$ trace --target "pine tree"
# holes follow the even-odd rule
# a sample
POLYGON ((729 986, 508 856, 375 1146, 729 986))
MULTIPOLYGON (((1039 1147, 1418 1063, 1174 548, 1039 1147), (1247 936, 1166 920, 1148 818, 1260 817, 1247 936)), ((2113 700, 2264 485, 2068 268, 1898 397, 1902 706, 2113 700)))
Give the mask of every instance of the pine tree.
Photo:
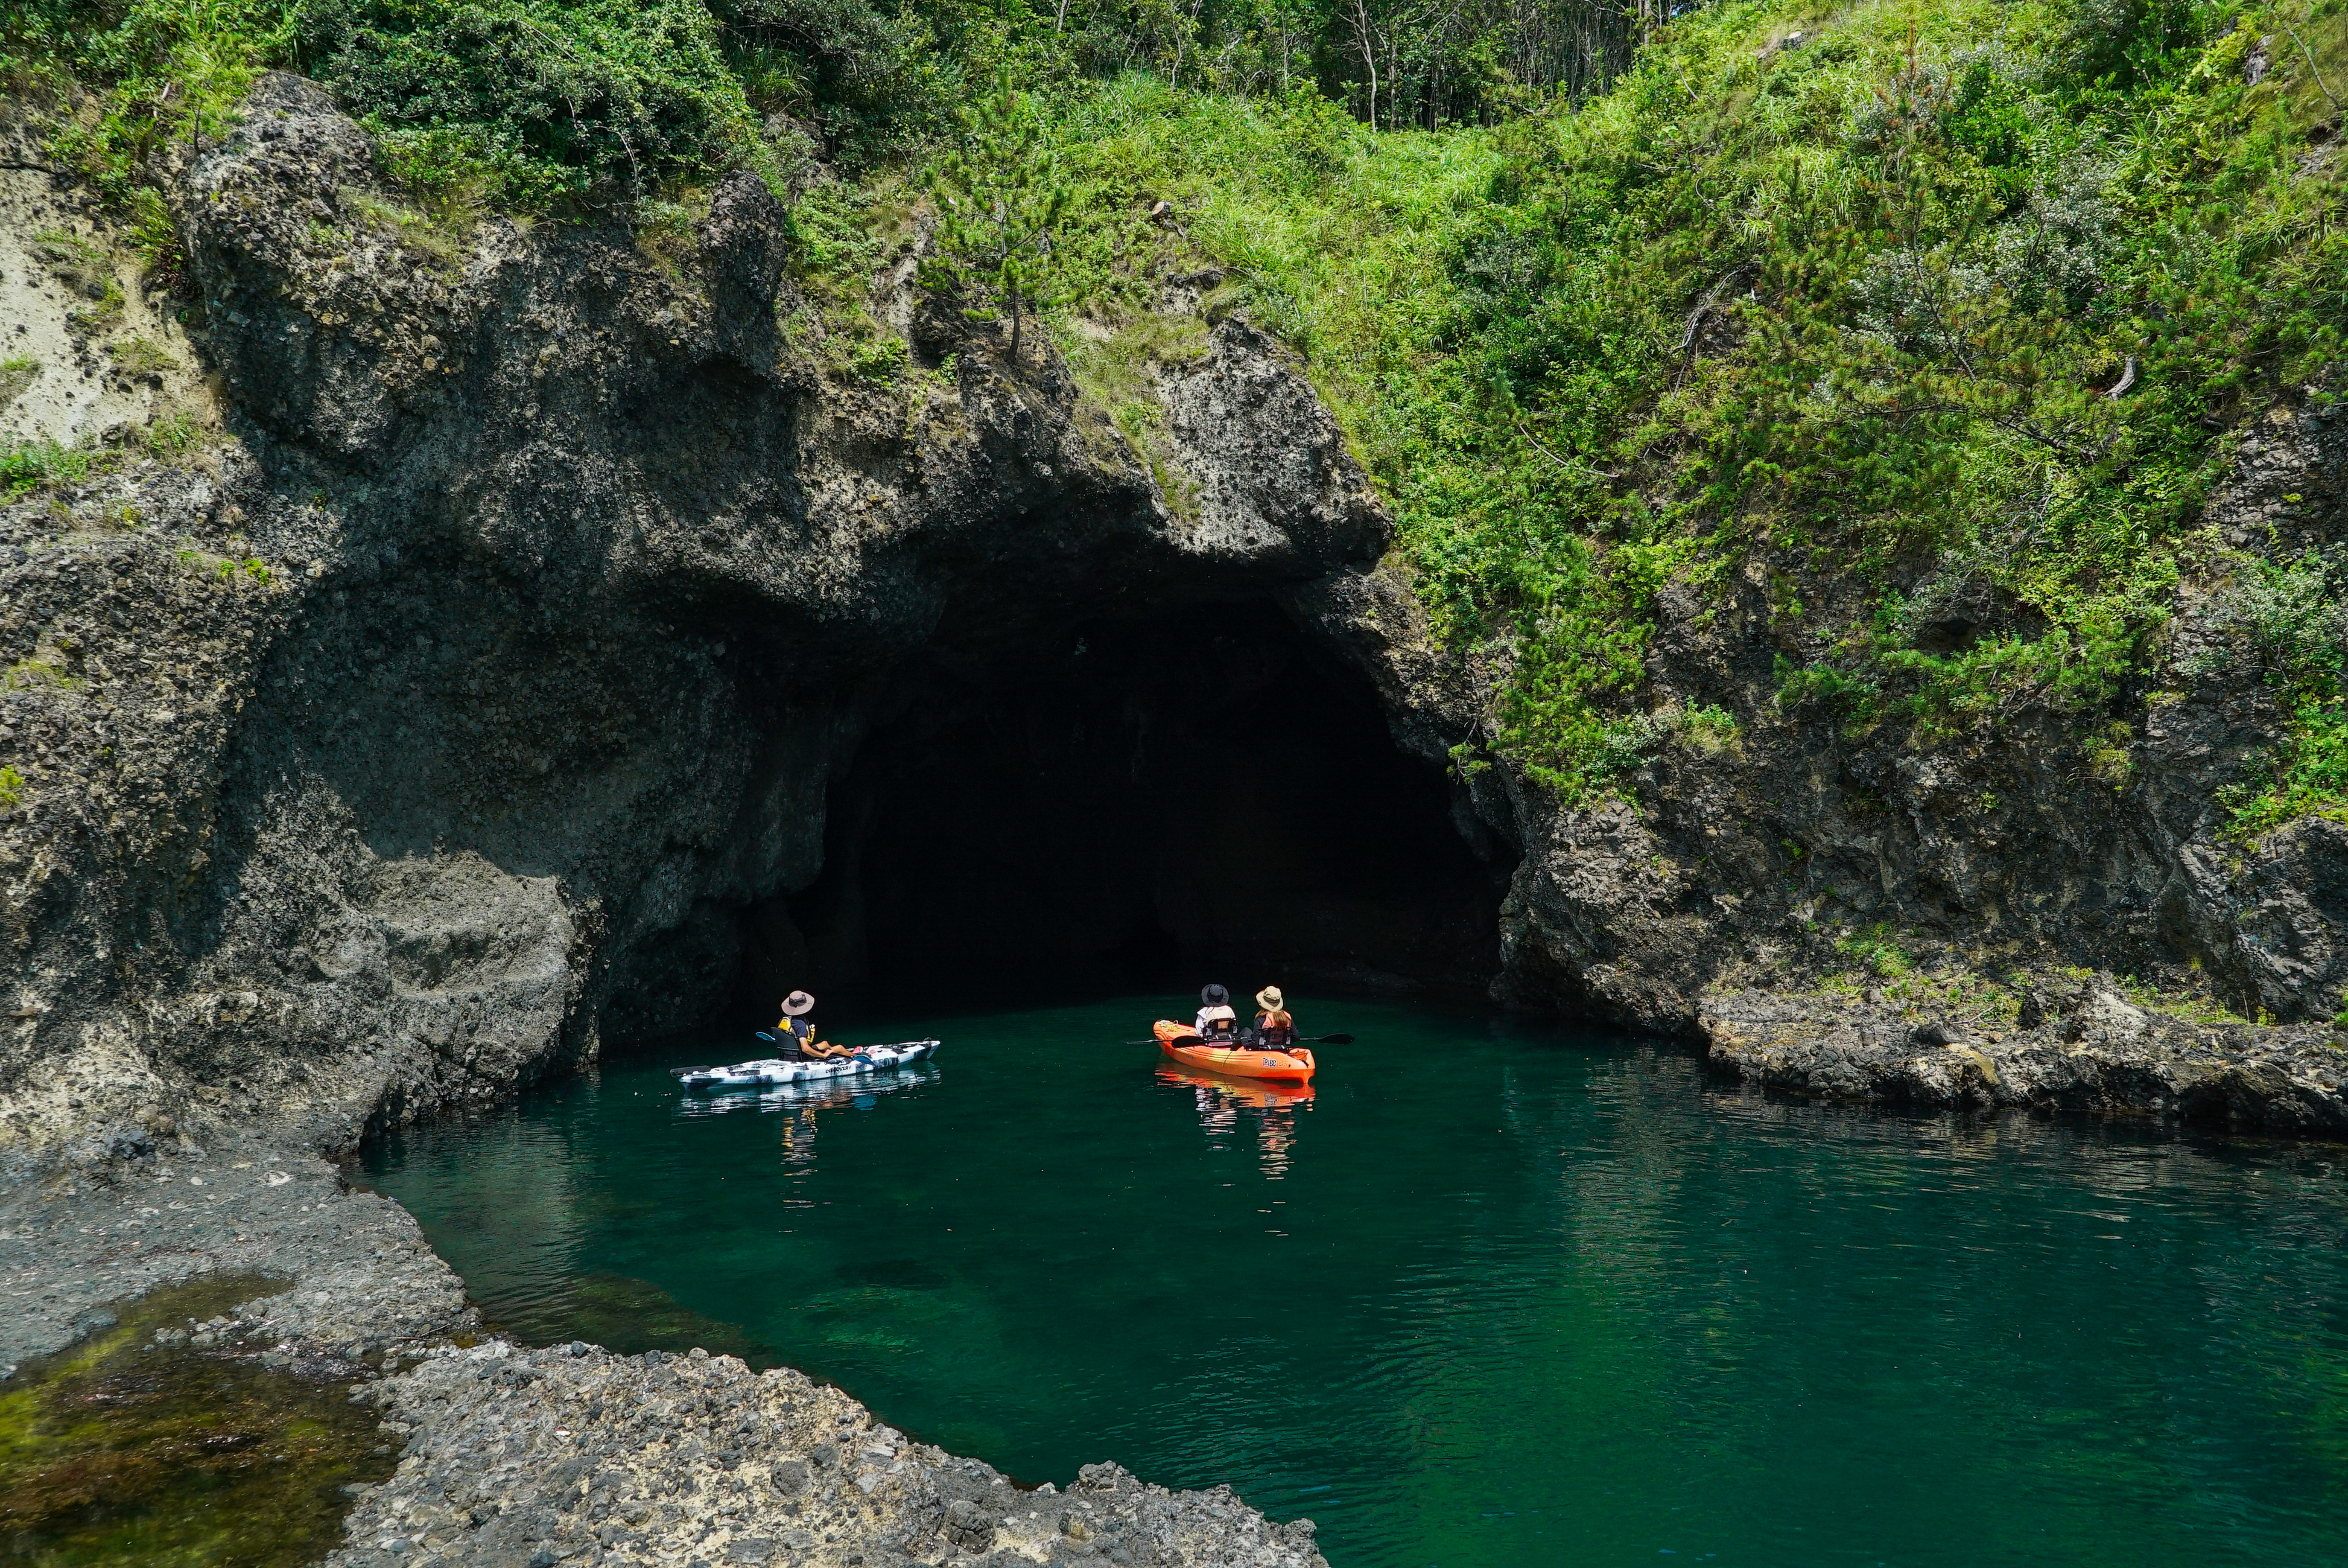
POLYGON ((969 319, 985 322, 1006 311, 1013 325, 1009 350, 1014 365, 1020 359, 1025 315, 1058 302, 1051 292, 1056 260, 1053 239, 1069 194, 1058 176, 1057 163, 1025 97, 1007 86, 1002 86, 956 115, 959 138, 929 170, 928 183, 938 211, 934 255, 922 271, 923 285, 958 296, 969 319))

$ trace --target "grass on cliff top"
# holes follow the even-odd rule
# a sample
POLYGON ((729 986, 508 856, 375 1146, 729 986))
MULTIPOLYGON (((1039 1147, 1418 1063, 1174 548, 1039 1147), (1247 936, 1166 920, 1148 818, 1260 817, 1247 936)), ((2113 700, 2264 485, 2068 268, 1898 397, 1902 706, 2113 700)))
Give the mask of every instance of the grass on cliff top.
MULTIPOLYGON (((1728 1, 1663 27, 1610 91, 1489 127, 1372 134, 1312 89, 1262 98, 1171 88, 1152 76, 1082 80, 1042 17, 1014 4, 909 44, 860 32, 897 97, 860 108, 871 188, 817 199, 800 222, 803 273, 852 316, 864 283, 853 219, 919 192, 919 159, 887 161, 887 138, 933 131, 959 81, 1005 68, 1032 86, 1071 201, 1059 248, 1069 311, 1116 320, 1141 301, 1169 241, 1141 217, 1167 199, 1188 249, 1229 262, 1251 314, 1294 343, 1400 524, 1399 551, 1441 628, 1494 673, 1479 753, 1507 756, 1570 801, 1605 790, 1674 728, 1638 699, 1659 589, 1679 580, 1705 599, 1758 563, 1781 625, 1806 651, 1785 666, 1776 706, 1934 744, 1982 731, 2024 704, 2071 714, 2083 772, 2125 785, 2127 742, 2155 691, 2178 584, 2256 574, 2199 521, 2238 423, 2277 403, 2333 400, 2348 315, 2339 95, 2348 92, 2348 0, 1728 1), (1987 597, 2008 607, 2007 628, 1952 650, 1922 636, 1948 603, 1987 597)), ((57 144, 134 199, 150 152, 205 124, 266 64, 301 63, 378 131, 394 173, 527 206, 617 191, 645 201, 773 155, 757 123, 771 105, 847 113, 760 39, 755 5, 591 0, 26 0, 6 26, 12 77, 84 88, 57 144)), ((2299 717, 2292 747, 2234 797, 2243 832, 2341 807, 2338 655, 2261 669, 2299 717)), ((2228 622, 2226 656, 2260 661, 2254 627, 2228 622)), ((853 369, 883 379, 899 370, 873 339, 853 369)), ((2318 600, 2333 615, 2344 585, 2322 578, 2318 600)))
MULTIPOLYGON (((1370 136, 1313 99, 1249 103, 1122 81, 1066 106, 1062 132, 1099 186, 1172 198, 1194 236, 1245 270, 1256 315, 1295 341, 1401 522, 1401 551, 1449 634, 1486 644, 1513 667, 1492 709, 1489 742, 1571 799, 1607 784, 1658 732, 1630 702, 1663 582, 1715 583, 1756 555, 1865 585, 1866 613, 1830 625, 1788 579, 1780 608, 1825 649, 1785 671, 1783 706, 1823 702, 1857 728, 1896 723, 1923 743, 1965 733, 2024 701, 2074 713, 2085 758, 2141 714, 2180 580, 2250 569, 2199 527, 2199 506, 2227 466, 2229 427, 2279 399, 2328 400, 2348 314, 2348 244, 2338 159, 2321 143, 2339 117, 2288 34, 2348 77, 2348 17, 2330 0, 2313 8, 2057 4, 1713 7, 1668 28, 1613 90, 1587 107, 1483 129, 1370 136), (2017 630, 1951 652, 1918 646, 1938 605, 1982 584, 2019 607, 2017 630)), ((2242 820, 2263 825, 2339 800, 2320 706, 2307 707, 2287 785, 2242 820)), ((2335 695, 2338 650, 2282 682, 2309 704, 2335 695)))

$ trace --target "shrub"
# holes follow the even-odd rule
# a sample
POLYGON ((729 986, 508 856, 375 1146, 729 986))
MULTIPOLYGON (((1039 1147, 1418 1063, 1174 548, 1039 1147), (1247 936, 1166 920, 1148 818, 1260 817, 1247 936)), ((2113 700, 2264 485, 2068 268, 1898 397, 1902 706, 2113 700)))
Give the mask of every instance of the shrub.
POLYGON ((1890 926, 1879 924, 1864 930, 1846 933, 1835 943, 1838 952, 1862 964, 1879 979, 1895 981, 1914 972, 1915 963, 1900 945, 1890 926))
POLYGON ((972 320, 993 321, 1000 312, 1010 317, 1009 357, 1014 365, 1020 361, 1025 315, 1071 302, 1057 291, 1059 254, 1055 242, 1070 194, 1031 101, 1005 83, 956 116, 954 133, 925 179, 936 206, 935 250, 921 272, 923 285, 955 299, 972 320))
POLYGON ((8 75, 59 97, 77 87, 96 89, 84 112, 54 118, 49 140, 54 154, 83 169, 108 200, 122 202, 149 179, 149 160, 167 144, 218 133, 258 72, 287 62, 302 0, 15 0, 0 34, 8 75))
POLYGON ((706 175, 757 156, 757 134, 740 79, 727 65, 710 13, 695 0, 454 0, 417 5, 391 0, 311 0, 299 29, 304 65, 384 138, 391 160, 413 179, 433 163, 447 163, 460 181, 494 183, 503 200, 528 206, 598 194, 648 195, 680 179, 706 175))
POLYGON ((2348 652, 2348 605, 2334 598, 2322 559, 2311 550, 2298 561, 2281 565, 2253 559, 2241 562, 2234 580, 2213 602, 2207 620, 2209 630, 2222 641, 2182 662, 2186 674, 2202 676, 2237 661, 2249 661, 2271 684, 2303 689, 2325 696, 2336 689, 2343 658, 2348 652))
POLYGON ((79 483, 90 474, 99 456, 88 447, 67 446, 45 438, 23 442, 0 449, 0 485, 9 497, 46 486, 79 483))
POLYGON ((2301 816, 2315 815, 2348 822, 2348 707, 2338 701, 2304 702, 2296 713, 2283 757, 2245 784, 2220 792, 2220 801, 2232 808, 2231 828, 2238 836, 2250 840, 2301 816))

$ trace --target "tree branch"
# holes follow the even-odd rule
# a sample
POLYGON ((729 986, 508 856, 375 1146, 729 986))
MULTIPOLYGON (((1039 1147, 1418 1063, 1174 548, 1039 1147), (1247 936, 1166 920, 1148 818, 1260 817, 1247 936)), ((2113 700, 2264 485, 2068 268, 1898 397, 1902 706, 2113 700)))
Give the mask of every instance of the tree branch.
POLYGON ((1516 421, 1514 426, 1520 436, 1530 446, 1561 469, 1570 472, 1579 472, 1610 481, 1619 481, 1621 475, 1597 469, 1590 465, 1560 456, 1531 435, 1521 421, 1516 421))
POLYGON ((2309 64, 2312 75, 2320 89, 2337 113, 2341 111, 2342 106, 2337 97, 2333 95, 2324 79, 2311 50, 2294 28, 2285 25, 2284 29, 2300 46, 2309 64))

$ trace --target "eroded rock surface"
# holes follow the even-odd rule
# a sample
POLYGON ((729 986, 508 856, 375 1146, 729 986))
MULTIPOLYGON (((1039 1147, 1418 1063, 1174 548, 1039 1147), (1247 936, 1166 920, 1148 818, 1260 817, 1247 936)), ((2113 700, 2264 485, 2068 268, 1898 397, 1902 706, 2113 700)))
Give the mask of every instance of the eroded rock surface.
MULTIPOLYGON (((1647 737, 1622 794, 1567 805, 1488 750, 1484 704, 1507 674, 1438 648, 1398 568, 1306 586, 1295 599, 1378 685, 1399 742, 1429 758, 1456 757, 1467 810, 1518 858, 1502 924, 1505 998, 1689 1036, 1708 995, 1786 987, 1807 993, 1821 975, 1854 967, 1844 939, 1868 932, 1902 945, 1911 964, 1996 974, 2098 969, 2218 999, 2243 1017, 2328 1020, 2348 1004, 2348 827, 2306 817, 2248 841, 2235 837, 2224 792, 2257 776, 2284 737, 2289 716, 2226 612, 2232 586, 2269 566, 2348 559, 2348 419, 2312 405, 2275 410, 2246 440, 2235 478, 2209 503, 2207 517, 2233 552, 2184 590, 2140 723, 2104 723, 2025 693, 1941 738, 1887 723, 1854 730, 1829 704, 1781 702, 1785 668, 1824 659, 1862 589, 1795 554, 1756 556, 1706 597, 1676 584, 1660 593, 1661 625, 1627 721, 1647 737)), ((1928 563, 1911 563, 1920 647, 2031 630, 2025 609, 1928 563)))
POLYGON ((258 84, 237 125, 185 168, 174 197, 238 440, 185 465, 139 463, 0 511, 8 556, 0 651, 25 672, 0 699, 0 723, 31 765, 0 830, 13 1026, 0 1049, 0 1144, 24 1157, 94 1130, 264 1116, 349 1143, 372 1125, 492 1096, 598 1050, 603 1036, 684 1023, 728 1000, 747 908, 809 885, 822 866, 828 792, 915 653, 971 662, 1076 618, 1198 603, 1368 566, 1388 528, 1324 409, 1268 341, 1237 320, 1200 333, 1205 350, 1157 378, 1179 467, 1178 500, 1053 359, 1014 364, 981 333, 945 374, 914 369, 878 381, 841 366, 791 281, 784 209, 748 176, 722 185, 691 240, 648 247, 624 229, 437 225, 377 180, 367 138, 298 77, 258 84))
POLYGON ((2063 1011, 2028 1025, 1943 1013, 1919 1020, 1913 1010, 1834 996, 1736 993, 1708 999, 1700 1018, 1710 1065, 1751 1083, 1832 1099, 1926 1108, 2006 1108, 2182 1117, 2302 1136, 2348 1139, 2348 1034, 2314 1024, 2271 1028, 2179 1020, 2090 983, 2067 999, 2063 1011))
POLYGON ((1182 1494, 1142 1483, 1112 1463, 1086 1466, 1068 1491, 1017 1489, 992 1468, 906 1439, 845 1396, 786 1368, 756 1373, 730 1355, 615 1357, 584 1344, 524 1352, 503 1341, 436 1350, 412 1371, 366 1389, 406 1444, 396 1477, 364 1494, 348 1524, 352 1543, 329 1560, 337 1568, 379 1568, 421 1562, 479 1565, 638 1563, 935 1564, 963 1562, 1317 1568, 1311 1521, 1272 1526, 1221 1491, 1182 1494))

